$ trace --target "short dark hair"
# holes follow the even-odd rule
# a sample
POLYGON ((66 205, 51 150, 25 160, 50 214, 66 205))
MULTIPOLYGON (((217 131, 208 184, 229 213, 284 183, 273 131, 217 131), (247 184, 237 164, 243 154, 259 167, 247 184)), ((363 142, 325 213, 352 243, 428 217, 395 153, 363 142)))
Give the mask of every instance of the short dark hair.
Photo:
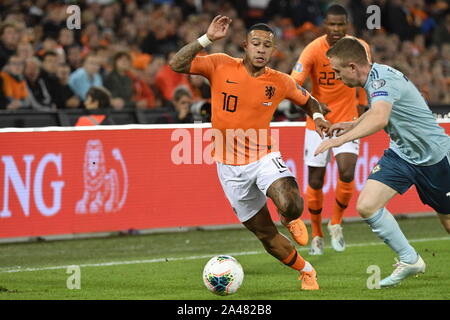
POLYGON ((125 51, 120 51, 116 53, 115 54, 113 57, 113 69, 116 69, 116 65, 117 61, 123 57, 127 57, 129 61, 132 61, 132 58, 129 52, 125 51))
POLYGON ((259 23, 252 25, 248 30, 247 34, 254 30, 260 30, 270 32, 275 35, 275 33, 273 29, 268 25, 264 23, 259 23))
POLYGON ((93 101, 98 101, 98 108, 101 109, 109 108, 110 106, 111 96, 110 92, 106 89, 102 87, 98 87, 94 86, 87 91, 86 97, 90 96, 93 101))
POLYGON ((47 56, 59 57, 58 56, 58 54, 54 51, 47 51, 42 55, 41 60, 44 61, 47 56))
POLYGON ((348 20, 348 13, 346 9, 341 5, 337 4, 331 4, 326 11, 325 16, 326 17, 329 15, 344 15, 348 20))
POLYGON ((179 86, 174 90, 173 97, 173 101, 179 101, 183 96, 187 96, 190 98, 192 98, 192 96, 189 90, 184 86, 179 86))
POLYGON ((360 64, 364 64, 369 63, 368 54, 364 46, 359 40, 354 37, 350 36, 346 36, 337 41, 327 52, 326 55, 328 58, 335 57, 339 58, 344 64, 352 62, 360 64))
POLYGON ((0 37, 4 35, 3 34, 7 28, 14 28, 17 32, 17 26, 13 23, 9 22, 5 22, 0 25, 0 37))

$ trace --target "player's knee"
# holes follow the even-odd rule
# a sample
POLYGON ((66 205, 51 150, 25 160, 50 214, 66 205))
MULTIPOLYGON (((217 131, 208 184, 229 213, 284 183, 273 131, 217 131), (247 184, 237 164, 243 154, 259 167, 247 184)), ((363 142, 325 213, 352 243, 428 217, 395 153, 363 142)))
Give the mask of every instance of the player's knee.
POLYGON ((342 182, 349 183, 353 181, 354 177, 354 172, 350 170, 346 170, 339 173, 339 177, 342 182))
POLYGON ((303 204, 303 199, 300 197, 295 197, 295 198, 284 201, 283 202, 278 209, 281 215, 282 215, 290 220, 296 219, 300 216, 303 211, 304 203, 303 204))
POLYGON ((368 218, 374 214, 379 208, 377 208, 374 204, 364 197, 360 196, 357 201, 356 208, 357 211, 362 218, 368 218))
POLYGON ((317 178, 312 178, 308 180, 309 186, 315 190, 322 189, 324 183, 323 179, 317 178))

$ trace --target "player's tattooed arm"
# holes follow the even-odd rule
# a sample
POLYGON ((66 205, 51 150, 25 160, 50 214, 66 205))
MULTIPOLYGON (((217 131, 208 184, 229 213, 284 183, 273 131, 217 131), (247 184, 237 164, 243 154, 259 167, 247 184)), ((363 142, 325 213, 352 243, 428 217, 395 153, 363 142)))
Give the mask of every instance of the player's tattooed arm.
POLYGON ((181 73, 189 73, 191 67, 191 63, 197 54, 207 45, 226 36, 229 26, 232 21, 232 19, 226 16, 217 15, 212 21, 208 28, 207 32, 205 36, 207 37, 206 42, 203 47, 201 44, 201 38, 190 43, 179 50, 171 60, 168 65, 175 71, 181 73))
POLYGON ((175 72, 182 73, 189 73, 192 61, 195 57, 203 48, 197 40, 196 40, 186 45, 177 52, 172 58, 169 63, 169 65, 175 72))
POLYGON ((311 95, 307 102, 303 107, 304 111, 306 112, 308 116, 312 117, 314 113, 318 113, 325 114, 325 113, 320 103, 312 96, 311 95))

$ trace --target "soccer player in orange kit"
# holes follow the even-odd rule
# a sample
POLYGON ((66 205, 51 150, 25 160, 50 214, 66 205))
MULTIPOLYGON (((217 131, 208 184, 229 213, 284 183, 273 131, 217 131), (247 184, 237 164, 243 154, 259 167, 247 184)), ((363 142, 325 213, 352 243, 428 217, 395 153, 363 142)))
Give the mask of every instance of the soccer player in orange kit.
POLYGON ((301 245, 306 245, 308 241, 307 229, 300 217, 303 210, 303 202, 295 178, 286 166, 271 139, 269 131, 270 122, 279 103, 284 99, 289 99, 297 105, 303 106, 308 115, 313 116, 319 136, 328 130, 329 124, 323 117, 320 104, 288 75, 267 67, 275 47, 275 36, 273 30, 265 24, 258 24, 251 27, 244 43, 245 55, 244 59, 234 58, 224 54, 216 54, 197 56, 197 54, 214 41, 224 38, 231 22, 229 17, 219 15, 214 18, 205 35, 181 48, 168 64, 177 72, 204 75, 211 83, 212 121, 214 145, 214 156, 220 181, 224 191, 239 220, 260 240, 267 252, 288 266, 300 272, 301 286, 302 290, 315 290, 319 289, 315 270, 310 263, 303 259, 290 241, 280 233, 271 218, 266 202, 268 197, 272 199, 283 223, 287 227, 295 241, 301 245), (255 133, 241 136, 235 132, 255 133))
MULTIPOLYGON (((306 46, 302 52, 291 74, 291 75, 301 86, 309 75, 312 82, 312 94, 317 100, 328 108, 330 112, 325 114, 326 119, 332 123, 351 121, 357 118, 367 104, 367 98, 363 88, 352 88, 345 86, 341 80, 337 80, 334 72, 326 55, 327 50, 339 40, 345 36, 348 26, 348 15, 344 7, 336 4, 330 6, 326 12, 325 21, 326 34, 316 39, 306 46)), ((306 196, 308 210, 311 215, 312 237, 310 255, 323 255, 324 240, 322 225, 323 194, 322 190, 327 164, 332 156, 329 151, 314 157, 314 152, 323 140, 315 131, 314 123, 308 117, 306 127, 304 147, 304 156, 305 162, 308 167, 308 186, 306 196)), ((359 139, 344 144, 337 148, 332 148, 338 166, 339 176, 336 187, 336 199, 328 227, 331 237, 331 244, 334 250, 341 252, 345 250, 345 242, 342 231, 342 218, 351 198, 355 188, 354 179, 354 173, 359 151, 359 139)), ((366 49, 370 58, 370 50, 368 44, 359 39, 366 49)))

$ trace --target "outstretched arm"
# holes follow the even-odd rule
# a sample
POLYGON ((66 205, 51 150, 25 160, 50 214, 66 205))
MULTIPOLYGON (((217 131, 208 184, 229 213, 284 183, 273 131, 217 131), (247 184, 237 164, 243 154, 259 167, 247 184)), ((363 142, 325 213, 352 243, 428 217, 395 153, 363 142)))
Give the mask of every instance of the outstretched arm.
POLYGON ((214 41, 224 38, 227 32, 229 26, 232 20, 226 16, 217 15, 212 21, 209 27, 206 34, 202 37, 186 45, 177 52, 173 57, 169 63, 169 65, 175 72, 184 73, 189 73, 192 61, 198 53, 206 47, 206 46, 214 41))
POLYGON ((359 119, 355 121, 354 126, 343 134, 336 138, 333 138, 322 142, 315 152, 315 156, 331 148, 340 146, 346 142, 358 139, 375 133, 382 129, 388 124, 390 115, 392 108, 392 104, 386 101, 381 100, 374 103, 369 111, 368 111, 359 119))

